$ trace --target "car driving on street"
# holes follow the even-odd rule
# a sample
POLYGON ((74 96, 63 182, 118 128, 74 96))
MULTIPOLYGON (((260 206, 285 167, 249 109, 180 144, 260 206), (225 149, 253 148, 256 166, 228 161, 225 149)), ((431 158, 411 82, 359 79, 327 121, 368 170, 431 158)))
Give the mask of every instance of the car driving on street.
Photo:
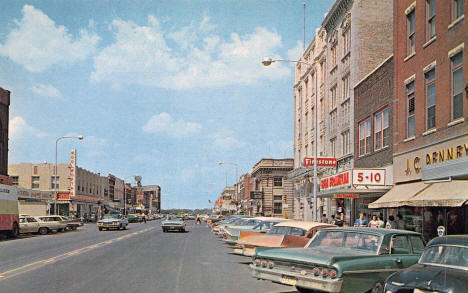
POLYGON ((161 222, 161 225, 163 232, 174 231, 185 232, 185 224, 183 220, 175 216, 168 216, 166 219, 161 222))
POLYGON ((108 215, 104 215, 102 219, 97 222, 97 226, 100 232, 104 229, 123 229, 123 230, 127 229, 128 223, 128 221, 126 217, 122 215, 118 214, 112 214, 108 215))

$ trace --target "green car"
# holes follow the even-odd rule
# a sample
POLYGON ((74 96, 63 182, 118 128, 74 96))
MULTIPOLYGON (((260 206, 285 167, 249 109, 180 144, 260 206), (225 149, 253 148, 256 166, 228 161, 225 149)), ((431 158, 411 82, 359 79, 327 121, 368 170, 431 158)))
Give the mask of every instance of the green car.
POLYGON ((420 234, 415 232, 401 230, 351 227, 349 228, 328 228, 319 230, 311 242, 303 248, 257 248, 250 265, 253 277, 294 286, 301 292, 369 292, 383 292, 385 279, 392 273, 406 268, 416 263, 424 249, 424 243, 420 234))

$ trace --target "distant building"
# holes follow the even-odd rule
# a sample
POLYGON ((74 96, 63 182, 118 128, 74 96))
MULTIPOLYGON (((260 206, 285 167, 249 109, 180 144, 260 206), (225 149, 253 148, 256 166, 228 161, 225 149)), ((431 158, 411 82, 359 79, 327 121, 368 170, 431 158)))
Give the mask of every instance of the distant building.
POLYGON ((153 212, 158 213, 160 212, 161 208, 161 189, 159 185, 148 185, 142 187, 144 198, 143 205, 144 203, 145 208, 153 212))
POLYGON ((8 150, 9 128, 9 114, 10 96, 10 92, 0 87, 0 184, 11 184, 10 180, 8 176, 8 150))

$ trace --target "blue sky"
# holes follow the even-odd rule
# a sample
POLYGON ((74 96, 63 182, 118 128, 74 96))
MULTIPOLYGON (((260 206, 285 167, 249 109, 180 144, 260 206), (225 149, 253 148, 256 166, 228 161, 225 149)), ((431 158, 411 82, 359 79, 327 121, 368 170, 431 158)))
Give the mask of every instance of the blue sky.
MULTIPOLYGON (((84 141, 64 140, 59 144, 59 162, 68 162, 70 149, 76 148, 78 166, 103 174, 112 173, 128 181, 133 174, 142 175, 142 184, 159 184, 162 188, 162 208, 194 208, 209 207, 208 200, 215 200, 224 186, 235 182, 235 168, 229 165, 218 166, 219 160, 239 164, 239 175, 248 172, 261 157, 285 158, 293 156, 293 65, 284 63, 265 68, 260 62, 264 56, 298 59, 302 49, 303 1, 63 1, 0 1, 0 86, 11 91, 9 163, 54 161, 55 138, 65 135, 84 135, 84 141)), ((332 4, 332 0, 306 1, 306 44, 310 41, 332 4)))

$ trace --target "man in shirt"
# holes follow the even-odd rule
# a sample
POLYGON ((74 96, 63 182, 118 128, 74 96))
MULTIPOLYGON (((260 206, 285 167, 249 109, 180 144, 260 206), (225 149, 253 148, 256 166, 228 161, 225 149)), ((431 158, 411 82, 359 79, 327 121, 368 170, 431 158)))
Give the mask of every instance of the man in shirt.
POLYGON ((359 218, 355 220, 354 226, 359 227, 366 227, 368 223, 366 218, 366 214, 364 213, 360 213, 359 216, 359 218))

